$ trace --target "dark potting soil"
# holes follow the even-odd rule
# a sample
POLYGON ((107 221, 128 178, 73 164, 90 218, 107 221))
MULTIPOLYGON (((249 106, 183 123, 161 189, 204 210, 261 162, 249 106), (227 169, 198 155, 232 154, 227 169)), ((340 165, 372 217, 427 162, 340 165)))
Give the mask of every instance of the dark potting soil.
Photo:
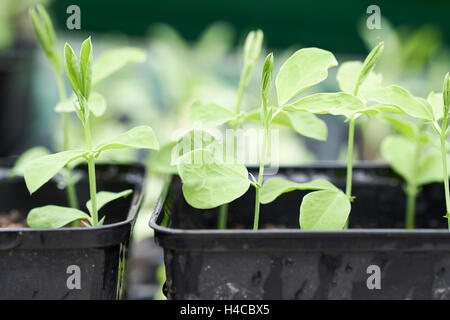
POLYGON ((28 226, 26 220, 22 214, 17 210, 13 209, 8 212, 0 212, 0 228, 28 228, 28 226))

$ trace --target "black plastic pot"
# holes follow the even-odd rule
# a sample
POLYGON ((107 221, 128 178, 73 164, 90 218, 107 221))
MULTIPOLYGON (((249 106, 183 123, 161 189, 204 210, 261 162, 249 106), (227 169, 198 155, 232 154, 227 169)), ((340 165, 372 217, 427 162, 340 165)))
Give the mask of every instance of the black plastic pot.
MULTIPOLYGON (((250 230, 253 218, 254 190, 249 192, 229 205, 228 230, 215 230, 218 210, 198 210, 191 207, 183 199, 179 177, 173 177, 166 196, 161 202, 150 223, 155 230, 155 239, 164 249, 167 280, 165 290, 169 299, 450 299, 450 233, 446 228, 443 186, 436 184, 425 186, 417 200, 417 230, 403 230, 405 199, 402 180, 387 167, 376 165, 361 165, 355 167, 353 185, 355 198, 350 219, 350 229, 343 231, 299 231, 299 208, 302 197, 307 193, 298 191, 283 195, 274 202, 261 207, 260 224, 262 230, 255 232, 250 230)), ((317 165, 312 167, 286 168, 280 170, 279 175, 299 182, 319 178, 327 178, 342 188, 345 182, 345 167, 339 166, 317 165)))
MULTIPOLYGON (((109 299, 124 298, 127 258, 131 233, 142 201, 145 176, 145 168, 140 165, 97 165, 97 176, 98 190, 118 192, 130 188, 134 190, 132 196, 109 203, 100 212, 101 217, 106 216, 104 226, 91 228, 33 229, 28 228, 10 229, 0 229, 0 300, 7 299, 109 299), (81 288, 76 289, 77 279, 69 276, 79 276, 81 288)), ((0 212, 6 212, 12 209, 18 209, 22 214, 26 214, 34 207, 51 204, 60 205, 67 205, 66 194, 55 182, 48 183, 30 197, 23 180, 18 178, 10 180, 5 178, 6 168, 0 166, 0 212)), ((82 167, 77 172, 82 175, 81 181, 76 184, 81 208, 85 208, 84 204, 89 198, 89 192, 86 168, 82 167)))

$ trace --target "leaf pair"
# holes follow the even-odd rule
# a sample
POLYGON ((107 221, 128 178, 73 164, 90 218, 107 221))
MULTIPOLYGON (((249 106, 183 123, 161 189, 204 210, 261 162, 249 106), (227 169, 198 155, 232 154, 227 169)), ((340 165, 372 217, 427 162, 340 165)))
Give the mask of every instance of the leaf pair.
POLYGON ((82 122, 85 123, 88 119, 90 111, 86 108, 86 104, 88 103, 90 95, 92 83, 92 63, 93 59, 91 38, 90 37, 84 41, 81 46, 80 57, 79 61, 71 46, 67 43, 65 44, 64 51, 65 65, 67 78, 73 91, 78 98, 79 106, 75 108, 77 114, 82 122))
MULTIPOLYGON (((91 216, 80 210, 73 208, 64 207, 52 205, 32 209, 27 216, 27 222, 30 227, 35 228, 60 228, 76 221, 87 221, 91 226, 94 224, 91 216)), ((112 192, 106 192, 104 191, 97 193, 97 205, 99 210, 110 202, 119 198, 126 197, 132 193, 132 189, 129 189, 124 191, 116 193, 112 192)), ((90 199, 86 204, 88 211, 91 212, 90 199)), ((99 225, 103 225, 104 217, 99 223, 99 225)))
POLYGON ((327 180, 315 180, 303 183, 298 183, 281 178, 276 178, 268 179, 263 185, 261 191, 261 203, 266 204, 272 202, 282 194, 298 190, 318 190, 307 194, 303 199, 300 208, 300 217, 299 219, 300 227, 305 230, 339 230, 343 228, 348 218, 351 207, 348 197, 340 190, 327 180))
MULTIPOLYGON (((70 163, 78 159, 86 157, 91 153, 87 150, 71 150, 41 157, 31 162, 26 166, 24 174, 26 185, 31 194, 37 190, 70 163)), ((98 145, 93 152, 96 155, 105 150, 130 148, 135 149, 159 149, 159 145, 151 128, 147 126, 141 126, 130 130, 105 143, 98 145)))

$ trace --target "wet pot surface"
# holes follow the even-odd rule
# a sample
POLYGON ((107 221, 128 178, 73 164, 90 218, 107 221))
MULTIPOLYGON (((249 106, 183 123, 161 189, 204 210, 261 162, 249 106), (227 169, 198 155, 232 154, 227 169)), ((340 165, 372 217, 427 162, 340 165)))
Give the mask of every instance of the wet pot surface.
MULTIPOLYGON (((417 201, 416 230, 404 230, 405 196, 403 190, 403 181, 387 167, 376 165, 361 165, 354 168, 353 194, 356 198, 352 205, 349 231, 299 231, 299 209, 302 198, 306 193, 297 191, 282 195, 272 203, 261 207, 259 232, 250 231, 253 221, 254 191, 250 190, 242 197, 229 205, 228 230, 216 230, 218 209, 200 210, 190 207, 182 196, 181 183, 178 177, 173 178, 165 200, 162 204, 160 213, 154 215, 150 225, 156 230, 155 239, 164 248, 167 278, 166 294, 172 299, 450 299, 450 235, 444 218, 445 208, 443 188, 440 184, 432 184, 424 187, 417 201)), ((345 182, 345 166, 318 165, 314 167, 284 168, 279 171, 279 176, 299 182, 322 178, 330 180, 343 189, 345 182)))
MULTIPOLYGON (((22 228, 14 229, 0 229, 0 299, 114 299, 123 297, 124 275, 130 236, 142 198, 142 191, 146 169, 139 165, 98 165, 96 169, 98 190, 118 192, 127 189, 133 189, 133 194, 126 198, 117 200, 106 205, 99 213, 100 217, 105 216, 105 226, 92 228, 65 228, 54 230, 22 228)), ((67 206, 66 194, 55 181, 49 182, 30 197, 22 178, 9 179, 5 177, 8 168, 0 167, 0 213, 5 213, 15 209, 25 216, 32 208, 51 204, 67 206)), ((81 210, 87 211, 84 206, 89 197, 89 191, 86 168, 82 167, 74 173, 82 178, 77 184, 77 191, 81 210)))

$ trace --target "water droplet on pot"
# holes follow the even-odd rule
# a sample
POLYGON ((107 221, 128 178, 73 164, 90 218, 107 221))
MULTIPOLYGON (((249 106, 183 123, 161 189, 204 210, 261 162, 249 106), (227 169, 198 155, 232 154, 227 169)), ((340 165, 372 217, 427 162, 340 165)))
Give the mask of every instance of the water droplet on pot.
POLYGON ((289 257, 285 259, 284 262, 285 266, 292 266, 294 264, 294 260, 291 258, 289 257))

